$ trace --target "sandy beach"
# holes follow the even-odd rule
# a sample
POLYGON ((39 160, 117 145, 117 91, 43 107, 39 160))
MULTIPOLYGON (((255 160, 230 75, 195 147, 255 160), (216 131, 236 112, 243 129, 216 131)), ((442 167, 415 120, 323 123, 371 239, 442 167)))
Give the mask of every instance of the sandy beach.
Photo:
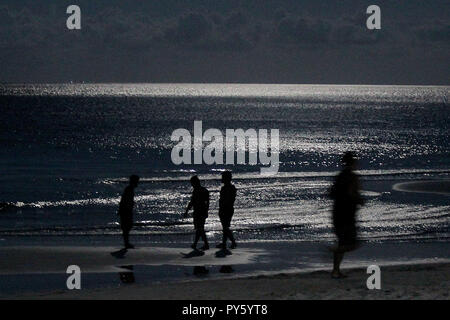
POLYGON ((284 243, 246 244, 244 248, 234 249, 230 255, 220 256, 219 250, 209 250, 203 254, 196 255, 181 247, 145 247, 122 252, 113 247, 52 247, 48 246, 8 247, 0 248, 0 299, 185 299, 190 300, 243 299, 448 299, 450 284, 450 262, 447 243, 365 243, 359 250, 348 254, 343 266, 347 278, 337 280, 330 277, 331 257, 324 243, 284 243), (82 271, 81 290, 68 290, 66 286, 66 267, 72 264, 78 264, 82 271), (368 276, 367 267, 373 264, 381 267, 381 290, 368 290, 366 284, 368 276), (119 280, 122 273, 131 274, 131 270, 136 280, 132 283, 125 283, 119 280), (204 275, 193 275, 194 266, 205 266, 210 273, 204 275), (220 273, 220 268, 225 265, 233 267, 233 273, 220 273))
POLYGON ((319 271, 309 273, 281 274, 269 276, 259 276, 240 279, 205 280, 170 283, 159 283, 147 286, 135 285, 133 284, 117 288, 73 291, 69 292, 65 291, 22 297, 28 299, 127 299, 131 300, 154 299, 218 300, 247 299, 251 300, 294 299, 424 299, 448 300, 450 283, 450 263, 409 265, 382 267, 381 290, 369 290, 366 286, 367 275, 364 269, 350 269, 346 270, 348 278, 336 280, 330 278, 329 272, 319 271))
MULTIPOLYGON (((438 300, 437 305, 449 300, 450 282, 450 36, 449 0, 417 1, 218 0, 184 1, 33 1, 1 0, 0 11, 0 304, 11 306, 11 315, 28 312, 45 317, 97 317, 119 317, 142 316, 168 319, 244 319, 282 320, 307 316, 347 317, 384 316, 393 314, 392 309, 379 307, 379 300, 413 300, 396 304, 404 319, 424 306, 414 300, 438 300), (112 300, 112 307, 84 308, 82 300, 112 300), (68 305, 62 311, 38 300, 68 305), (134 306, 124 306, 120 300, 126 300, 134 306), (32 308, 22 307, 31 299, 32 308)), ((438 313, 434 306, 424 312, 438 313)))

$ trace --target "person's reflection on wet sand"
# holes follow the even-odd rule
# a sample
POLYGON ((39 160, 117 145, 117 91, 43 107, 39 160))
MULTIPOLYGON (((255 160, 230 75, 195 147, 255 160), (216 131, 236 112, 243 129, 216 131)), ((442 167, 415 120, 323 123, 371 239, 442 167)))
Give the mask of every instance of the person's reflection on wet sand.
POLYGON ((221 267, 219 271, 221 273, 233 273, 234 271, 234 270, 231 265, 225 265, 221 266, 221 267))
POLYGON ((198 276, 205 276, 209 274, 209 270, 204 266, 195 266, 193 269, 193 275, 198 276))
POLYGON ((120 268, 126 269, 131 271, 121 272, 119 272, 119 277, 122 283, 128 284, 135 283, 135 279, 133 271, 134 267, 131 265, 127 265, 129 266, 121 266, 120 268))

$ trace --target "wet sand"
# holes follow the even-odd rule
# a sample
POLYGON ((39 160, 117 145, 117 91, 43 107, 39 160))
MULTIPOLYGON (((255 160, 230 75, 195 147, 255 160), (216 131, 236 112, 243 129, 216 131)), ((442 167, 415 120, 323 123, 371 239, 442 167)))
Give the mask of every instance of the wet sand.
POLYGON ((135 265, 158 266, 169 265, 188 266, 236 265, 248 264, 258 256, 266 253, 261 249, 242 249, 224 252, 217 250, 209 250, 205 252, 188 248, 146 247, 128 250, 111 247, 63 246, 24 246, 22 247, 12 247, 0 248, 0 274, 4 275, 13 274, 45 274, 65 272, 69 265, 78 265, 83 272, 95 273, 108 272, 121 272, 121 265, 135 265))
POLYGON ((267 276, 259 276, 240 279, 231 279, 192 281, 169 283, 161 283, 145 286, 132 284, 118 288, 52 292, 54 293, 30 296, 21 298, 48 299, 127 299, 135 300, 148 299, 226 300, 233 299, 327 299, 437 299, 448 300, 450 284, 450 263, 438 263, 434 264, 409 265, 381 267, 381 290, 368 290, 366 284, 368 275, 365 269, 358 268, 346 270, 348 277, 344 279, 331 279, 329 272, 321 271, 306 273, 282 274, 267 276))
POLYGON ((406 242, 402 243, 366 243, 358 250, 345 256, 342 269, 348 274, 348 278, 336 280, 330 278, 331 254, 324 243, 290 243, 268 242, 262 243, 246 244, 226 256, 216 256, 218 249, 210 249, 204 254, 185 256, 193 251, 180 247, 143 247, 124 252, 113 247, 52 247, 48 246, 10 247, 0 248, 0 299, 447 299, 450 286, 450 260, 447 242, 425 243, 406 242), (73 264, 80 266, 82 273, 81 290, 67 290, 66 285, 66 267, 73 264), (377 264, 381 267, 381 290, 367 290, 366 281, 369 276, 366 272, 368 265, 377 264), (130 272, 129 266, 133 266, 132 270, 136 279, 135 283, 122 283, 119 278, 120 273, 130 272), (210 271, 206 276, 193 276, 193 266, 204 266, 210 271), (219 268, 225 265, 232 266, 234 273, 220 273, 219 268))

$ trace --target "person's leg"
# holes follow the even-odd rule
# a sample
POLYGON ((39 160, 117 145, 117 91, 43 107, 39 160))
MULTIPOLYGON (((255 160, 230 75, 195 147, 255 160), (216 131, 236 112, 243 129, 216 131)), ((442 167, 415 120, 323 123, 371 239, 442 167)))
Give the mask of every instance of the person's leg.
POLYGON ((195 230, 194 241, 192 245, 191 244, 191 248, 196 249, 198 241, 200 237, 199 231, 197 230, 195 230))
POLYGON ((122 217, 124 216, 120 216, 120 227, 122 231, 122 235, 124 244, 125 249, 126 248, 129 240, 129 233, 127 229, 126 222, 126 220, 122 217))
POLYGON ((234 240, 233 234, 230 228, 231 225, 232 213, 227 217, 227 219, 225 223, 225 234, 226 238, 230 239, 231 243, 231 247, 232 249, 236 248, 236 244, 235 239, 234 240))
POLYGON ((332 275, 334 276, 338 276, 341 274, 340 269, 340 265, 343 259, 344 253, 339 251, 338 252, 338 248, 334 253, 333 258, 333 268, 332 275))
POLYGON ((331 275, 334 278, 345 278, 346 276, 341 272, 340 268, 345 252, 349 251, 348 249, 348 245, 343 242, 341 238, 338 244, 338 245, 333 251, 333 269, 331 275))
POLYGON ((195 232, 194 241, 192 245, 191 246, 195 251, 199 240, 201 236, 199 224, 198 219, 194 214, 193 220, 195 232))
POLYGON ((222 241, 223 245, 226 245, 227 239, 230 239, 231 241, 230 234, 230 230, 228 226, 224 226, 223 229, 223 236, 222 241))
POLYGON ((131 230, 131 226, 129 226, 126 230, 124 238, 125 243, 125 247, 130 249, 134 248, 134 245, 130 243, 129 239, 129 235, 131 230))
POLYGON ((221 215, 220 218, 222 226, 222 248, 224 249, 226 248, 226 244, 228 236, 228 230, 229 226, 227 217, 223 214, 222 213, 222 217, 221 215))
POLYGON ((204 227, 204 224, 200 230, 201 230, 201 236, 204 242, 204 247, 203 245, 202 249, 205 250, 209 249, 209 246, 206 234, 204 227))
POLYGON ((222 248, 226 249, 225 248, 227 247, 228 229, 227 221, 223 218, 221 219, 222 225, 222 248))
POLYGON ((226 248, 226 244, 228 235, 227 228, 225 224, 223 224, 222 227, 222 247, 225 248, 226 248))
POLYGON ((202 235, 204 243, 206 247, 209 247, 209 245, 206 234, 205 230, 203 228, 202 233, 202 235))
POLYGON ((191 247, 194 249, 196 249, 198 242, 201 236, 201 232, 200 232, 199 228, 196 228, 195 233, 194 241, 191 247))
POLYGON ((236 248, 236 243, 235 239, 231 230, 231 223, 233 215, 234 210, 230 212, 228 223, 228 237, 232 243, 231 246, 232 249, 236 248))
POLYGON ((356 235, 356 227, 354 223, 352 224, 347 224, 339 228, 339 232, 337 233, 338 237, 338 246, 334 254, 334 265, 332 275, 334 277, 342 278, 346 276, 340 272, 340 268, 345 252, 347 252, 355 250, 357 246, 356 235))
POLYGON ((220 220, 222 227, 222 239, 221 243, 216 246, 218 248, 225 248, 226 246, 226 241, 227 237, 226 232, 226 224, 224 219, 222 215, 220 213, 219 215, 220 220))
POLYGON ((338 241, 337 246, 332 248, 333 256, 333 269, 331 275, 333 278, 337 278, 341 277, 340 266, 343 259, 344 254, 345 250, 344 248, 345 240, 345 235, 344 230, 342 226, 342 224, 338 224, 334 221, 334 231, 336 235, 338 241))
POLYGON ((128 229, 124 229, 122 230, 123 234, 124 246, 127 247, 128 247, 129 243, 129 231, 128 229))
POLYGON ((231 247, 232 249, 236 248, 236 242, 232 232, 230 228, 229 227, 227 231, 228 235, 229 240, 230 238, 231 243, 231 247))

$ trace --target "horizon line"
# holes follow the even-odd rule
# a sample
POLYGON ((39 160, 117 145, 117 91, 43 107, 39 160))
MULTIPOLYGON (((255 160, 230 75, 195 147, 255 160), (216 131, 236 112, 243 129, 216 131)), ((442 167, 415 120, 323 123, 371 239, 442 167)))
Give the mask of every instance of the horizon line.
POLYGON ((349 83, 345 84, 339 83, 286 83, 242 82, 84 82, 86 81, 78 82, 69 81, 67 82, 0 82, 0 85, 81 85, 117 85, 121 84, 134 85, 264 85, 297 86, 401 86, 424 87, 448 87, 450 84, 367 84, 353 84, 349 83))

